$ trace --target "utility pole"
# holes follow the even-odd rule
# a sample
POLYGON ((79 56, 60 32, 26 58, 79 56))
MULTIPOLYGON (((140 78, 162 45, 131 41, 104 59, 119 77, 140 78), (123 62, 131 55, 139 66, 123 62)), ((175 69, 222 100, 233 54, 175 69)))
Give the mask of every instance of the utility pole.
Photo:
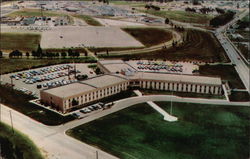
POLYGON ((70 66, 68 64, 68 80, 70 80, 70 66))
POLYGON ((171 102, 170 113, 172 116, 172 104, 173 92, 172 93, 171 102))
MULTIPOLYGON (((0 99, 0 124, 1 122, 1 97, 0 99)), ((1 157, 1 153, 0 155, 1 157)))
POLYGON ((96 159, 98 159, 99 155, 98 157, 98 151, 96 151, 96 159))
POLYGON ((0 159, 4 159, 2 157, 1 144, 0 142, 0 159))
POLYGON ((13 79, 14 78, 10 77, 11 81, 11 87, 13 87, 13 79))
POLYGON ((76 78, 76 64, 74 62, 74 70, 75 80, 76 78))
POLYGON ((13 135, 14 133, 13 122, 11 110, 9 110, 11 122, 11 124, 13 135))

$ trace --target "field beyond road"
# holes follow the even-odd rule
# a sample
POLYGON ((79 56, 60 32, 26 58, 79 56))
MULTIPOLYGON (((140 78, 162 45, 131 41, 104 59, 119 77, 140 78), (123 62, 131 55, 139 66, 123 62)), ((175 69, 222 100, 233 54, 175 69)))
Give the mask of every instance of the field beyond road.
MULTIPOLYGON (((148 105, 143 103, 128 108, 110 115, 72 129, 66 133, 75 138, 84 142, 100 148, 123 159, 206 159, 210 158, 215 159, 245 159, 248 157, 249 143, 249 132, 250 128, 249 119, 250 112, 248 107, 237 107, 223 106, 207 105, 184 103, 173 103, 173 115, 179 118, 177 122, 170 122, 164 121, 162 116, 148 105)), ((170 102, 155 102, 162 108, 170 113, 170 102)))
MULTIPOLYGON (((131 58, 138 59, 159 59, 164 60, 185 61, 192 61, 213 62, 228 62, 230 61, 226 54, 224 50, 216 38, 211 33, 198 30, 186 29, 186 30, 183 36, 184 42, 176 47, 172 47, 167 49, 161 49, 156 51, 152 51, 145 53, 131 54, 114 56, 115 58, 120 57, 120 58, 133 59, 131 58)), ((111 59, 112 55, 110 55, 111 59)))
POLYGON ((1 33, 0 48, 1 46, 0 50, 14 50, 29 51, 36 50, 38 46, 39 43, 40 45, 41 36, 40 34, 32 33, 1 33))
POLYGON ((2 123, 0 123, 0 153, 0 157, 3 157, 5 159, 43 159, 43 158, 39 150, 30 139, 26 136, 15 130, 13 134, 12 128, 2 123))
POLYGON ((163 43, 168 41, 172 39, 173 36, 171 32, 166 30, 155 28, 124 28, 123 30, 132 36, 143 44, 148 47, 163 43))
POLYGON ((208 24, 209 22, 213 17, 214 16, 203 15, 205 14, 194 13, 183 11, 164 11, 146 10, 139 10, 139 11, 150 14, 161 17, 165 18, 169 18, 169 19, 178 21, 182 22, 191 23, 204 24, 208 24))

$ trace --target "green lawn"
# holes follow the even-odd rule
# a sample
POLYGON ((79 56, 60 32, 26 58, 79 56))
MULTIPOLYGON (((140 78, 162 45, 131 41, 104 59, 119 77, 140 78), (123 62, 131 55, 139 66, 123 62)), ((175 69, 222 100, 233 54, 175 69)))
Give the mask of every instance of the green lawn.
POLYGON ((166 42, 172 39, 173 37, 172 33, 171 32, 166 30, 155 28, 123 28, 123 30, 132 36, 143 44, 148 47, 159 44, 166 42))
POLYGON ((135 2, 127 1, 122 1, 118 0, 120 1, 115 0, 111 0, 110 3, 116 5, 127 5, 131 7, 143 7, 147 4, 145 2, 141 2, 137 1, 138 2, 133 1, 135 2))
POLYGON ((16 50, 16 49, 25 51, 29 51, 36 50, 38 46, 39 43, 40 45, 41 36, 40 34, 30 33, 1 33, 1 38, 0 42, 1 50, 16 50))
MULTIPOLYGON (((120 158, 127 159, 237 159, 246 159, 249 155, 249 133, 250 128, 249 117, 250 113, 248 107, 213 106, 209 105, 182 103, 173 103, 173 114, 178 117, 178 122, 170 122, 164 121, 162 116, 146 104, 140 104, 115 113, 110 115, 80 126, 68 131, 67 134, 72 136, 77 139, 100 148, 120 158)), ((161 107, 169 112, 170 107, 170 103, 166 102, 157 102, 161 107)))
POLYGON ((246 91, 232 91, 230 96, 229 94, 229 97, 230 101, 245 102, 250 101, 250 96, 248 92, 246 91))
POLYGON ((11 128, 11 127, 8 126, 2 123, 0 123, 0 153, 1 151, 0 156, 1 157, 8 159, 43 159, 43 157, 40 152, 39 150, 29 138, 25 135, 16 130, 14 130, 14 135, 11 128))
POLYGON ((249 22, 250 22, 250 19, 248 14, 247 16, 245 16, 242 20, 242 21, 249 22))
POLYGON ((88 24, 94 26, 101 26, 103 25, 96 20, 90 16, 86 15, 72 15, 75 17, 83 20, 88 24))
POLYGON ((238 89, 244 89, 245 87, 240 78, 234 67, 235 66, 229 65, 202 65, 204 66, 200 66, 199 69, 200 74, 204 76, 217 76, 221 77, 222 80, 225 80, 229 82, 229 86, 233 89, 237 88, 238 89))
POLYGON ((139 11, 150 14, 161 17, 166 18, 167 18, 178 21, 183 22, 190 23, 207 24, 208 24, 209 20, 210 20, 214 17, 202 14, 194 13, 183 11, 164 11, 146 10, 139 10, 139 11))

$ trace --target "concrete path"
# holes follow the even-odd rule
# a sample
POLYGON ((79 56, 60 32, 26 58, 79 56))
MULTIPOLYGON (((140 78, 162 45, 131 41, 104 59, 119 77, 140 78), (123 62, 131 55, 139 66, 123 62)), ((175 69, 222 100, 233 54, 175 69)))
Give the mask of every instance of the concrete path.
POLYGON ((170 122, 177 121, 177 118, 169 114, 164 110, 153 102, 151 101, 147 102, 147 104, 148 104, 157 111, 164 116, 164 120, 169 121, 170 122))
MULTIPOLYGON (((158 112, 163 115, 164 119, 165 120, 170 122, 175 121, 177 121, 177 118, 169 114, 164 110, 153 102, 152 101, 148 101, 147 104, 149 105, 158 112)), ((138 90, 134 90, 134 93, 140 97, 142 96, 142 93, 138 90)))

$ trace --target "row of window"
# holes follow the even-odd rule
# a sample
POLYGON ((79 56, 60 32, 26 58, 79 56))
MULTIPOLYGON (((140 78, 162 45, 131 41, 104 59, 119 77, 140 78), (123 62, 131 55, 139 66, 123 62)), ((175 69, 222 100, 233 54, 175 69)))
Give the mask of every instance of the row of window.
MULTIPOLYGON (((127 89, 127 87, 128 83, 121 83, 121 84, 103 89, 93 92, 80 96, 74 98, 75 101, 78 101, 78 105, 93 101, 108 96, 115 94, 127 89)), ((66 100, 68 101, 64 101, 64 105, 66 109, 67 105, 69 107, 73 106, 72 105, 73 98, 71 99, 66 100)))
POLYGON ((185 91, 192 92, 210 93, 215 94, 219 93, 220 90, 221 89, 216 86, 199 85, 193 84, 189 84, 173 83, 159 82, 147 81, 143 81, 140 83, 141 87, 151 89, 171 90, 185 91))

